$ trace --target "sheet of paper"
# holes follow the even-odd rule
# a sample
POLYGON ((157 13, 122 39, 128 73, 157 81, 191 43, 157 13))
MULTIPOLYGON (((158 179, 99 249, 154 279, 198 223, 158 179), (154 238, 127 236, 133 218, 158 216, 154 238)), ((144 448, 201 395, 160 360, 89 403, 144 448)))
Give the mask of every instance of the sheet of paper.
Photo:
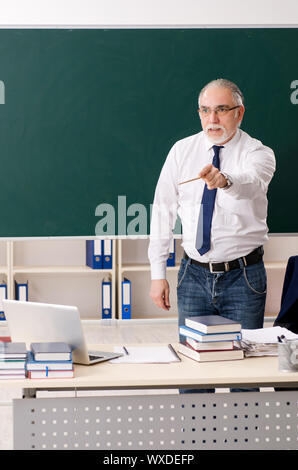
POLYGON ((181 360, 170 345, 165 345, 161 346, 125 346, 127 347, 120 346, 114 347, 114 352, 122 352, 123 356, 109 361, 112 363, 165 363, 178 362, 181 360))
POLYGON ((277 327, 272 327, 256 329, 241 329, 242 335, 242 339, 247 340, 254 343, 277 343, 278 341, 277 337, 283 335, 288 339, 298 339, 298 335, 293 333, 287 329, 282 327, 276 326, 277 327))

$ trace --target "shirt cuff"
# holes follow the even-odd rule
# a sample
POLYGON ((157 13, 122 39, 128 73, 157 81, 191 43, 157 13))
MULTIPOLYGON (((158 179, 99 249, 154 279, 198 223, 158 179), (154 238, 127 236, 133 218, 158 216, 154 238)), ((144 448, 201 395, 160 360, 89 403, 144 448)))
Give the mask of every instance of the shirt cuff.
POLYGON ((166 279, 166 264, 164 263, 160 263, 158 264, 151 264, 151 280, 164 279, 166 279))

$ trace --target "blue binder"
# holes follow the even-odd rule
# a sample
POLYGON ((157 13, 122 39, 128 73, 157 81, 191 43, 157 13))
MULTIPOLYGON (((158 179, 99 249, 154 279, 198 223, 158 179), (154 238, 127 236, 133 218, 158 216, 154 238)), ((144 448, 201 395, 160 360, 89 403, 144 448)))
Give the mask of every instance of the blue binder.
POLYGON ((170 249, 169 252, 169 258, 167 260, 167 266, 175 266, 175 239, 173 239, 171 243, 170 249))
POLYGON ((93 269, 102 269, 103 266, 102 261, 102 240, 86 240, 86 265, 93 269))
POLYGON ((16 280, 15 283, 15 294, 16 300, 23 301, 28 301, 28 282, 24 283, 18 283, 16 280))
POLYGON ((106 239, 108 240, 103 240, 103 269, 112 269, 112 254, 113 256, 112 249, 112 240, 110 240, 106 239))
POLYGON ((102 282, 102 319, 111 318, 112 318, 112 314, 111 305, 112 301, 111 290, 111 280, 108 278, 104 278, 102 282))
POLYGON ((126 278, 122 281, 122 319, 130 319, 131 317, 131 281, 126 278))
POLYGON ((5 315, 3 308, 2 301, 3 299, 7 299, 7 286, 3 281, 0 285, 0 321, 4 321, 6 320, 5 315))

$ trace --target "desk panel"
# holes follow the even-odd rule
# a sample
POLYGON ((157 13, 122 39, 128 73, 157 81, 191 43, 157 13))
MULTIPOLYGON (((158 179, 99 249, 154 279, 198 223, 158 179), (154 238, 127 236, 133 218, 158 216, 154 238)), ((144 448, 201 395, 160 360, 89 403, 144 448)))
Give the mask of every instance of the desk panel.
MULTIPOLYGON (((197 449, 297 449, 297 392, 288 390, 273 392, 265 392, 174 394, 129 395, 125 390, 138 389, 161 389, 226 387, 298 387, 298 373, 283 373, 278 371, 278 357, 253 357, 235 361, 199 363, 181 355, 181 362, 166 364, 115 364, 108 362, 89 366, 75 365, 75 378, 69 379, 2 381, 4 387, 23 387, 24 398, 13 402, 14 416, 14 448, 19 449, 147 449, 180 449, 184 450, 197 449), (95 390, 123 390, 120 395, 108 396, 37 398, 37 390, 68 391, 95 390)), ((91 345, 92 350, 113 350, 113 345, 91 345)))
POLYGON ((95 449, 110 450, 213 450, 237 449, 242 450, 258 450, 297 449, 297 391, 277 392, 206 393, 175 395, 114 396, 100 397, 52 398, 14 400, 14 449, 43 450, 95 449))

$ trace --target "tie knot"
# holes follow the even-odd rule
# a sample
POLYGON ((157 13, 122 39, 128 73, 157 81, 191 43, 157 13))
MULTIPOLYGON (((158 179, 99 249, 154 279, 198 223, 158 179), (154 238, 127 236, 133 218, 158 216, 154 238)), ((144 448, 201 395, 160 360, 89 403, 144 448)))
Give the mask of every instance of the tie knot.
POLYGON ((220 149, 225 147, 223 146, 219 146, 215 145, 211 148, 213 148, 215 154, 219 154, 220 149))

